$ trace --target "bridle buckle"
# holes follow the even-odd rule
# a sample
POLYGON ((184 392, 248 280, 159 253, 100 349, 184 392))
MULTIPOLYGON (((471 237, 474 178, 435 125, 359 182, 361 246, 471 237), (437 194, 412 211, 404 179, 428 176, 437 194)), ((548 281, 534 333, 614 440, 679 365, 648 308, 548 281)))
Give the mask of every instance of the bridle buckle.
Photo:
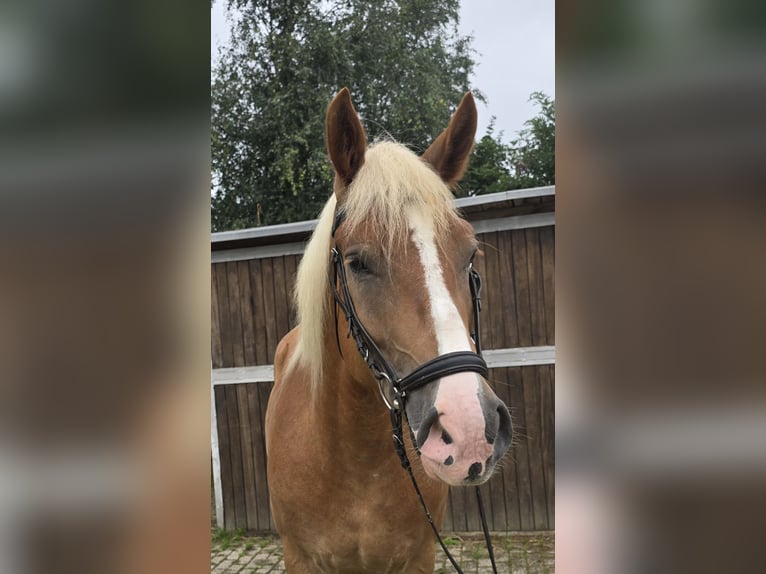
POLYGON ((400 411, 402 408, 402 403, 403 395, 392 382, 389 375, 384 372, 379 372, 375 374, 380 394, 387 407, 392 411, 400 411), (387 390, 393 391, 394 398, 390 400, 387 390))

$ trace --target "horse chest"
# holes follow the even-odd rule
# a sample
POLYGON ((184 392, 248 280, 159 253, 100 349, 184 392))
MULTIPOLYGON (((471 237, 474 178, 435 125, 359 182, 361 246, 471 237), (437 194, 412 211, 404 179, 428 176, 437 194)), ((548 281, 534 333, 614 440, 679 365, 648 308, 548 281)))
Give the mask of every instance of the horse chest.
POLYGON ((317 523, 324 523, 326 531, 335 532, 343 530, 366 541, 366 545, 371 547, 377 544, 395 544, 398 538, 410 536, 428 527, 420 505, 403 504, 403 492, 409 494, 407 488, 411 488, 407 474, 397 465, 385 466, 378 471, 359 476, 342 471, 322 488, 317 507, 317 523))
POLYGON ((420 505, 402 504, 402 489, 412 486, 398 479, 400 474, 409 479, 399 465, 370 473, 362 479, 342 472, 332 481, 316 481, 312 496, 302 502, 302 528, 292 530, 291 538, 313 562, 318 572, 377 572, 381 573, 420 572, 420 564, 432 562, 434 554, 432 534, 420 505))
MULTIPOLYGON (((433 543, 430 533, 413 526, 420 523, 411 519, 399 519, 396 515, 386 516, 378 505, 359 500, 333 509, 322 522, 323 529, 316 529, 310 552, 318 568, 327 572, 363 572, 396 573, 417 571, 413 565, 433 558, 433 543)), ((389 513, 393 509, 385 508, 389 513)))

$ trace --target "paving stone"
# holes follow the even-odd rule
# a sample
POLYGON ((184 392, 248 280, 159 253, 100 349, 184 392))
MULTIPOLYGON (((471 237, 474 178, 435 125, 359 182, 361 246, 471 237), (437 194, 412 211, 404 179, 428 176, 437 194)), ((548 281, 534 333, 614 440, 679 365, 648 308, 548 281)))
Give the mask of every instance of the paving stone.
MULTIPOLYGON (((493 535, 494 552, 499 574, 554 574, 554 533, 512 533, 508 535, 503 534, 493 535)), ((211 553, 211 574, 284 574, 281 543, 274 537, 244 537, 227 550, 218 549, 214 543, 211 553)), ((454 536, 455 545, 449 547, 450 552, 466 574, 492 574, 491 564, 481 538, 469 533, 463 538, 454 536)), ((434 572, 441 574, 451 574, 455 571, 443 551, 437 545, 434 572)))

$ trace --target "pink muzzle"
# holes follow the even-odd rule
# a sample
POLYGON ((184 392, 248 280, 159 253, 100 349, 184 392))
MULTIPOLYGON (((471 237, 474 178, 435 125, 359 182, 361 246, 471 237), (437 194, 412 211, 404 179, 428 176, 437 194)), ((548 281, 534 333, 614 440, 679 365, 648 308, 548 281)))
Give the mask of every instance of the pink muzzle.
POLYGON ((459 373, 441 378, 434 403, 436 417, 432 422, 426 439, 420 447, 422 462, 427 475, 452 485, 477 484, 486 481, 496 463, 506 452, 510 443, 510 417, 506 408, 479 375, 472 373, 459 373))

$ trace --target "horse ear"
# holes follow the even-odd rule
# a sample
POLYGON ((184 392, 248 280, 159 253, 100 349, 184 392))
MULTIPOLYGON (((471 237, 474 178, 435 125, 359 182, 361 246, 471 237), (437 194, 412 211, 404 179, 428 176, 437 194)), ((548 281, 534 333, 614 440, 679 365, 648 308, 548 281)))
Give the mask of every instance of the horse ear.
MULTIPOLYGON (((364 162, 366 146, 366 133, 352 104, 349 90, 344 87, 335 97, 329 105, 326 118, 326 140, 328 152, 336 173, 336 183, 335 187, 337 196, 351 182, 364 162)), ((338 197, 339 202, 342 197, 338 197)))
POLYGON ((462 99, 448 126, 422 155, 422 159, 432 166, 448 186, 452 187, 461 179, 467 167, 474 141, 477 125, 477 113, 475 103, 471 92, 467 92, 462 99))

